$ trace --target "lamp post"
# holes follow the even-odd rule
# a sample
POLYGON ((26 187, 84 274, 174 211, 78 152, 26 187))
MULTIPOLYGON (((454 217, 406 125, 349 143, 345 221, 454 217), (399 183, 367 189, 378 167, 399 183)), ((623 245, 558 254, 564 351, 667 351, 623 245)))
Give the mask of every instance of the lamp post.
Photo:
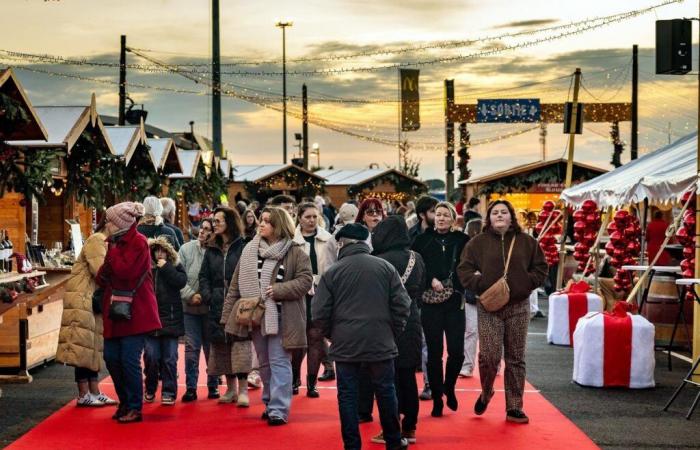
POLYGON ((286 130, 287 126, 287 108, 286 85, 286 28, 292 26, 293 22, 290 20, 278 20, 275 25, 282 29, 283 71, 283 163, 287 165, 287 134, 286 130))
POLYGON ((311 154, 316 154, 317 158, 317 166, 320 170, 320 147, 318 143, 313 143, 312 148, 311 154))

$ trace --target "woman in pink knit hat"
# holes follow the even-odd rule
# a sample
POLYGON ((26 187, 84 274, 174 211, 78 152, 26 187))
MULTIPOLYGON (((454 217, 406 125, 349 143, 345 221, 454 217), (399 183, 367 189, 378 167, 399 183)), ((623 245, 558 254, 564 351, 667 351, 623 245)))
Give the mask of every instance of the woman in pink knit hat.
POLYGON ((119 408, 112 418, 121 423, 140 422, 143 399, 143 392, 141 360, 147 333, 161 328, 151 272, 151 259, 147 239, 136 230, 138 219, 145 211, 140 203, 124 202, 106 209, 106 217, 109 234, 107 255, 97 277, 98 283, 104 287, 103 307, 104 315, 104 358, 119 398, 119 408), (131 318, 127 320, 110 318, 110 301, 113 288, 122 291, 134 291, 133 299, 131 303, 131 318))

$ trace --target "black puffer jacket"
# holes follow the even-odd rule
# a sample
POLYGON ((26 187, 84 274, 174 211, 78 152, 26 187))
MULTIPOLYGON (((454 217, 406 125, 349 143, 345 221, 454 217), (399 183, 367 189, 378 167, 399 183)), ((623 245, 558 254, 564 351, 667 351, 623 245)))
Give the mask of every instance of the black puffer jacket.
POLYGON ((232 277, 240 258, 244 245, 243 239, 239 237, 230 244, 225 257, 221 246, 215 240, 211 241, 205 253, 199 276, 199 285, 203 303, 209 306, 208 321, 208 330, 210 342, 221 343, 225 341, 225 335, 224 326, 220 324, 224 300, 232 277))
MULTIPOLYGON (((410 275, 404 285, 411 299, 410 314, 404 330, 396 340, 399 354, 397 360, 398 367, 403 368, 416 367, 421 364, 421 326, 420 311, 418 306, 425 284, 425 267, 422 257, 415 251, 415 262, 410 275)), ((390 216, 378 224, 372 235, 372 242, 375 256, 387 261, 395 267, 401 277, 405 274, 410 258, 410 240, 405 220, 399 216, 390 216)))
POLYGON ((149 246, 153 260, 152 266, 154 287, 157 301, 159 316, 163 328, 152 332, 153 336, 179 337, 185 334, 183 308, 180 291, 187 283, 187 275, 183 265, 179 261, 178 255, 165 237, 154 239, 149 239, 149 246), (167 255, 165 266, 159 268, 153 256, 155 251, 161 247, 167 255))
POLYGON ((463 248, 469 240, 468 236, 458 231, 451 231, 444 234, 440 234, 430 228, 417 237, 411 248, 421 254, 426 268, 426 276, 424 290, 431 289, 432 279, 444 280, 452 273, 452 278, 454 293, 450 299, 440 304, 423 305, 422 307, 438 307, 456 309, 461 309, 464 289, 457 275, 456 271, 463 248))

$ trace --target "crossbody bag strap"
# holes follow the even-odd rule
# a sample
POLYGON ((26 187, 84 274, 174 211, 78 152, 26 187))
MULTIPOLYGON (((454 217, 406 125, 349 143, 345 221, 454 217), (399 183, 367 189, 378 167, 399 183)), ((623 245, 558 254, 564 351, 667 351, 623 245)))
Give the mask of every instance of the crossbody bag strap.
POLYGON ((411 251, 409 251, 410 255, 408 263, 405 271, 401 278, 402 283, 405 284, 409 278, 411 274, 415 264, 416 259, 415 254, 415 252, 411 251))
POLYGON ((515 235, 514 235, 512 240, 510 246, 507 259, 504 270, 504 274, 503 277, 507 279, 507 274, 512 254, 516 238, 515 235))

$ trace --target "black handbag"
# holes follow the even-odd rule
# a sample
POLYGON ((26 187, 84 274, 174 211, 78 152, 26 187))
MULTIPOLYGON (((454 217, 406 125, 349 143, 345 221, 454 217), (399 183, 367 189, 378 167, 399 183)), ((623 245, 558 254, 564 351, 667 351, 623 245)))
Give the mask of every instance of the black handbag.
POLYGON ((144 272, 133 290, 122 290, 112 289, 110 300, 109 318, 114 321, 126 321, 130 320, 132 316, 131 312, 133 299, 137 291, 145 279, 148 272, 144 272))

